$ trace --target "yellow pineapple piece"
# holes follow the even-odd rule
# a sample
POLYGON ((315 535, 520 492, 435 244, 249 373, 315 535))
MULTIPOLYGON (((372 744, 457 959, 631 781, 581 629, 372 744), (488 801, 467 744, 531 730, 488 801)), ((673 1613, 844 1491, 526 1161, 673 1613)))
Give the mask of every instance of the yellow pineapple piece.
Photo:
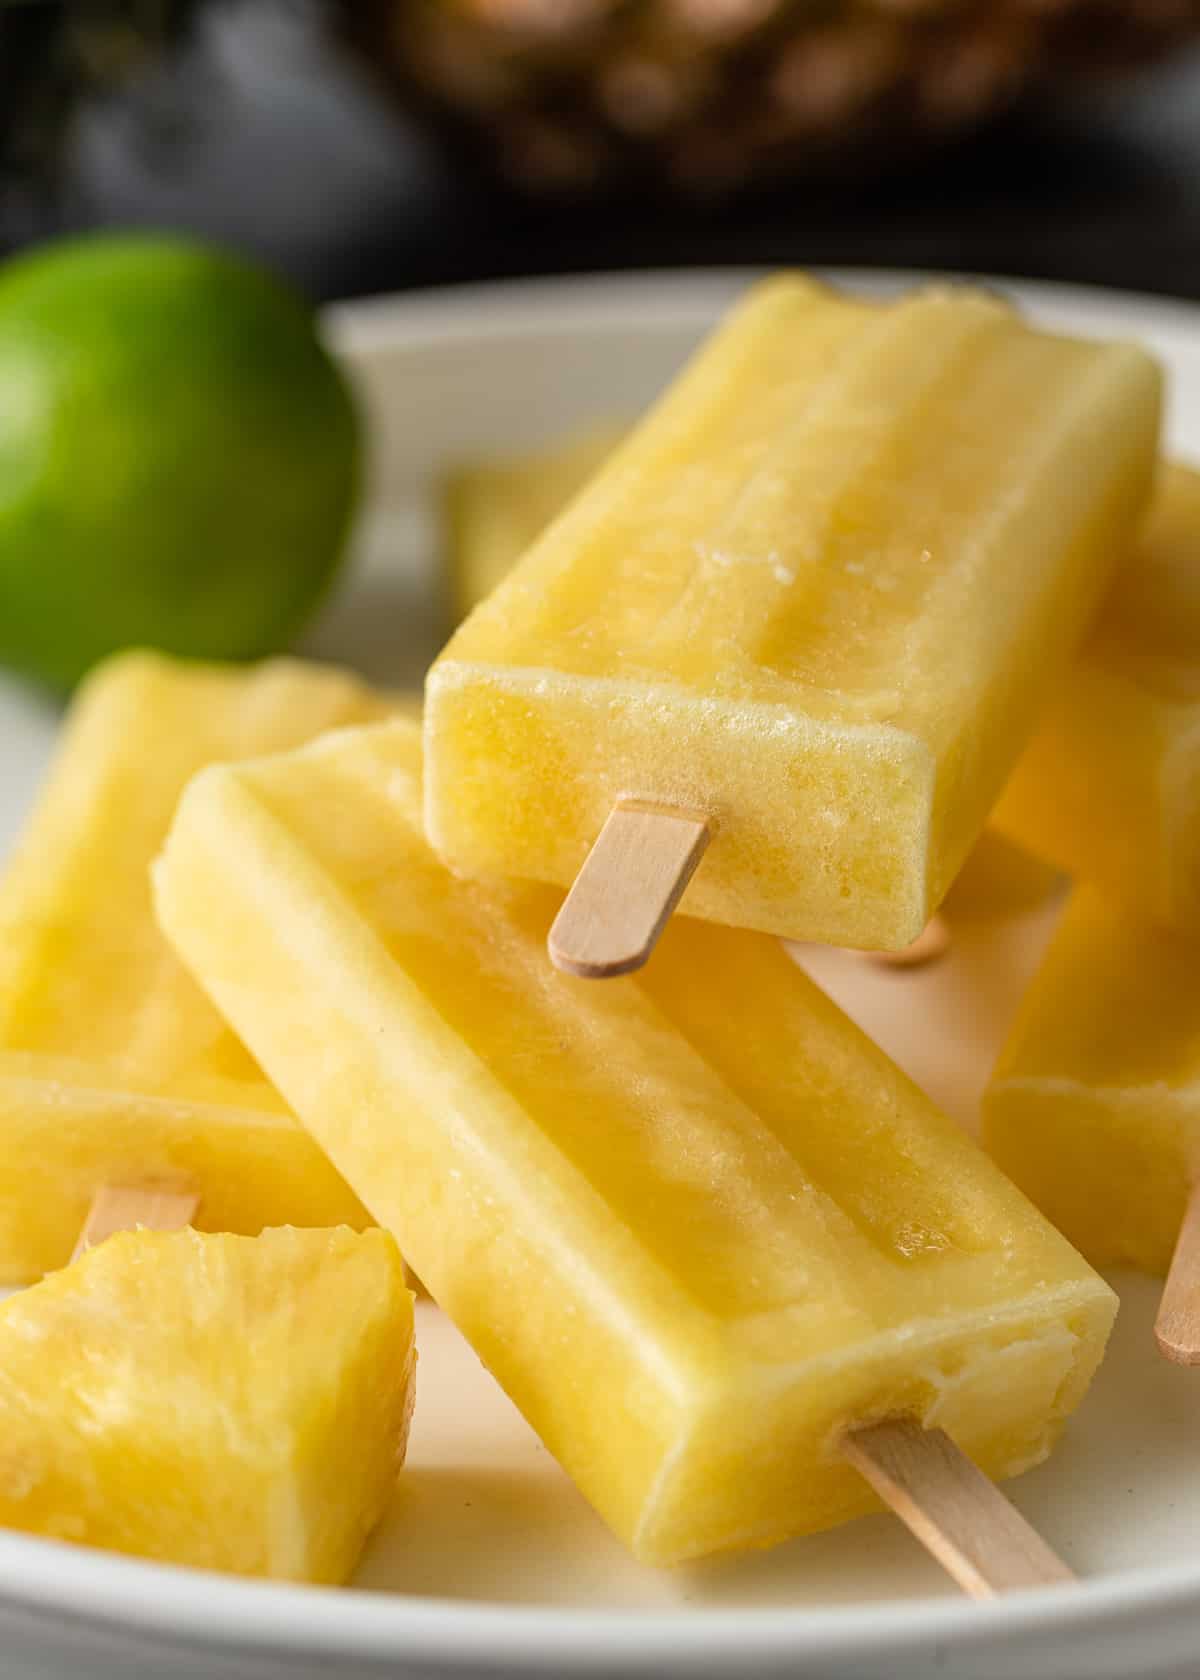
POLYGON ((464 464, 447 477, 444 494, 445 533, 452 604, 457 618, 463 618, 494 589, 526 550, 608 458, 624 434, 617 427, 595 429, 550 449, 507 460, 482 461, 464 464))
POLYGON ((404 1457, 414 1381, 413 1308, 395 1243, 383 1231, 278 1229, 251 1237, 141 1231, 114 1236, 77 1262, 0 1305, 0 1526, 182 1565, 295 1581, 339 1583, 347 1577, 389 1498, 404 1457))
POLYGON ((402 698, 377 694, 343 671, 283 659, 255 667, 214 667, 134 652, 108 662, 86 683, 70 713, 51 773, 0 889, 0 1284, 26 1283, 68 1262, 95 1190, 106 1184, 148 1183, 200 1193, 199 1225, 253 1235, 267 1225, 366 1225, 366 1213, 172 953, 156 927, 147 869, 167 831, 179 794, 192 774, 218 759, 276 751, 338 726, 385 717, 406 708, 402 698))

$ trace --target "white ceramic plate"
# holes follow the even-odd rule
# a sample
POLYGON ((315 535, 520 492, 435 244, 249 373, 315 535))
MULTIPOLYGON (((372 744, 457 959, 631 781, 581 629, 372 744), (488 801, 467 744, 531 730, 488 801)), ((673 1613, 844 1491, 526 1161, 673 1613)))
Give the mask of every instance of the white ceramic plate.
MULTIPOLYGON (((664 1575, 639 1569, 624 1555, 434 1308, 422 1307, 420 1392, 411 1455, 391 1516, 369 1550, 354 1590, 339 1593, 253 1585, 0 1534, 0 1673, 7 1677, 282 1676, 389 1674, 400 1680, 446 1676, 848 1676, 1097 1677, 1188 1673, 1200 1635, 1200 1377, 1164 1365, 1149 1341, 1155 1291, 1149 1280, 1118 1277, 1124 1309, 1110 1358, 1055 1458, 1011 1487, 1013 1498, 1086 1579, 1085 1584, 980 1606, 961 1601, 895 1521, 882 1516, 749 1558, 664 1575)), ((435 495, 439 471, 463 455, 515 450, 589 421, 633 414, 663 382, 746 276, 662 276, 488 288, 344 307, 331 312, 333 334, 357 372, 376 426, 372 506, 352 579, 311 640, 311 649, 391 680, 417 680, 439 637, 435 495)), ((960 933, 951 959, 924 973, 883 973, 839 952, 808 953, 811 968, 941 1103, 968 1123, 1005 1022, 1049 926, 1046 912, 960 933)), ((1012 286, 1038 316, 1076 332, 1143 337, 1173 371, 1172 441, 1200 456, 1200 315, 1185 307, 1093 292, 1012 286)), ((13 684, 0 689, 0 849, 12 838, 54 737, 54 715, 13 684)), ((902 276, 855 276, 854 284, 895 286, 902 276)))

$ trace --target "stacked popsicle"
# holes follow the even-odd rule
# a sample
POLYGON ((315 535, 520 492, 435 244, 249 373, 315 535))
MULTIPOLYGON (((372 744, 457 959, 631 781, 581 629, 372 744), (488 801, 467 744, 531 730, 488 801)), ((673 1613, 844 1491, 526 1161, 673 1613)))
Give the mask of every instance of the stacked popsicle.
POLYGON ((54 767, 0 891, 0 1285, 30 1282, 68 1261, 96 1194, 121 1189, 194 1197, 203 1229, 253 1234, 273 1224, 363 1226, 368 1216, 172 952, 155 923, 147 868, 165 838, 178 797, 192 775, 215 760, 283 750, 329 729, 385 717, 395 706, 345 674, 281 660, 247 673, 133 653, 112 661, 94 675, 75 703, 54 767))
POLYGON ((0 1285, 47 1280, 0 1307, 0 1524, 172 1561, 294 1580, 341 1581, 391 1496, 412 1402, 412 1307, 394 1243, 378 1231, 354 1235, 370 1218, 175 957, 154 922, 148 871, 188 778, 215 758, 286 749, 332 728, 389 716, 406 705, 338 672, 281 660, 246 672, 132 653, 98 670, 76 700, 54 767, 0 892, 0 1285), (136 1225, 144 1229, 68 1267, 71 1256, 136 1225), (161 1235, 190 1221, 220 1236, 161 1235), (265 1231, 287 1222, 314 1229, 265 1231))
MULTIPOLYGON (((14 888, 39 936, 12 977, 12 1049, 58 1092, 81 1063, 88 1100, 116 1086, 139 1115, 186 1104, 189 1138, 233 1113, 294 1142, 301 1121, 322 1194, 352 1196, 385 1227, 615 1533, 653 1564, 762 1544, 845 1520, 882 1494, 972 1592, 1064 1578, 1068 1572, 985 1479, 1015 1474, 1046 1455, 1098 1363, 1116 1303, 1106 1286, 1042 1216, 793 965, 769 934, 899 950, 920 934, 959 870, 1059 677, 1092 622, 1149 496, 1159 429, 1158 373, 1136 348, 1082 344, 1033 331, 995 298, 952 288, 873 306, 788 277, 755 290, 606 466, 459 632, 429 677, 424 738, 407 722, 372 723, 305 747, 313 714, 289 741, 210 734, 194 708, 145 822, 129 775, 49 807, 90 859, 84 812, 108 810, 138 882, 184 778, 204 763, 292 746, 284 755, 204 769, 185 792, 156 876, 160 925, 237 1040, 146 935, 128 969, 134 994, 97 1001, 95 1040, 70 1036, 68 993, 86 1001, 124 934, 69 882, 49 895, 27 851, 14 888), (686 887, 688 916, 665 926, 686 887)), ((174 1173, 184 1158, 149 1126, 137 1154, 174 1173)), ((129 1155, 90 1164, 87 1187, 129 1177, 129 1155)), ((198 1186, 202 1210, 220 1207, 225 1161, 198 1186)), ((82 755, 90 765, 121 731, 108 724, 82 755)), ((149 930, 140 884, 127 902, 149 930)), ((257 1229, 259 1201, 236 1216, 257 1229)))
POLYGON ((1167 468, 1145 532, 1081 657, 1058 688, 1053 704, 998 807, 997 820, 1013 835, 1081 878, 1017 1020, 985 1100, 985 1136, 998 1160, 1087 1255, 1099 1263, 1128 1262, 1169 1277, 1158 1322, 1158 1341, 1166 1356, 1185 1364, 1200 1364, 1200 1198, 1193 1194, 1200 1169, 1197 1129, 1200 1034, 1197 1029, 1200 915, 1200 473, 1179 465, 1167 468))
POLYGON ((424 767, 413 731, 389 724, 257 766, 209 771, 186 794, 158 876, 159 916, 178 950, 375 1217, 394 1231, 437 1296, 616 1532, 647 1561, 665 1562, 823 1527, 866 1506, 865 1472, 976 1589, 1056 1576, 1062 1569, 955 1452, 952 1441, 998 1476, 1041 1458, 1099 1356, 1112 1304, 1101 1283, 872 1046, 761 936, 682 921, 642 977, 597 987, 552 969, 542 952, 553 904, 520 878, 570 882, 603 829, 551 940, 560 969, 613 975, 643 962, 707 844, 686 908, 713 922, 871 947, 904 945, 918 934, 963 862, 1061 667, 1085 632, 1148 494, 1157 435, 1158 377, 1137 350, 1069 343, 1032 332, 990 297, 935 291, 880 309, 787 279, 755 292, 615 457, 453 640, 428 684, 424 767), (990 1507, 989 1521, 958 1522, 949 1483, 990 1507))

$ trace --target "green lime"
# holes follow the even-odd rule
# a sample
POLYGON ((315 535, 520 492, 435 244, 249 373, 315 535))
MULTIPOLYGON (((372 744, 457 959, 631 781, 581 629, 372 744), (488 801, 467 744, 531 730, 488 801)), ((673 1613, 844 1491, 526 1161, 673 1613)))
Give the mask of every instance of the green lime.
POLYGON ((148 236, 96 236, 60 244, 15 259, 0 268, 0 660, 60 688, 72 685, 97 659, 123 646, 145 645, 188 656, 246 660, 288 645, 322 596, 342 554, 356 496, 359 456, 357 416, 346 383, 320 343, 311 312, 280 284, 241 260, 188 240, 148 236))

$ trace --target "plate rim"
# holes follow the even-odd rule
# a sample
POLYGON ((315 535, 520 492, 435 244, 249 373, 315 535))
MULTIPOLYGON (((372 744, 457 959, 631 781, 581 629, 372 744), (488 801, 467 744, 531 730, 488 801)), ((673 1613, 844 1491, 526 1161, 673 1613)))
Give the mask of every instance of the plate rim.
MULTIPOLYGON (((522 1605, 259 1582, 89 1550, 60 1542, 0 1529, 0 1610, 117 1635, 153 1637, 217 1651, 429 1663, 447 1670, 470 1663, 480 1672, 519 1662, 526 1670, 591 1673, 631 1660, 667 1673, 739 1665, 909 1658, 930 1647, 964 1656, 1010 1640, 1102 1634, 1130 1622, 1200 1613, 1200 1563, 1148 1566, 1059 1588, 1020 1592, 984 1605, 946 1596, 831 1607, 628 1609, 522 1605)), ((322 313, 334 349, 356 360, 429 343, 610 330, 621 335, 703 325, 721 302, 770 269, 756 266, 588 274, 468 284, 383 295, 328 305, 322 313)), ((809 271, 853 289, 892 290, 927 281, 975 281, 1061 315, 1109 317, 1117 331, 1156 331, 1184 348, 1200 349, 1200 306, 1182 299, 1003 275, 924 270, 822 267, 809 271)))
POLYGON ((665 1673, 726 1663, 904 1658, 932 1646, 962 1654, 1016 1639, 1101 1634, 1133 1617, 1164 1619, 1200 1606, 1200 1564, 1147 1568, 1059 1587, 1027 1589, 984 1604, 949 1596, 828 1608, 612 1609, 522 1606, 252 1580, 90 1550, 60 1541, 0 1532, 0 1607, 118 1634, 149 1634, 203 1648, 283 1657, 324 1655, 502 1667, 512 1662, 551 1668, 568 1659, 576 1672, 611 1671, 612 1664, 633 1657, 665 1673), (64 1576, 70 1581, 71 1601, 64 1602, 64 1576))
POLYGON ((1200 323, 1200 302, 1181 297, 1044 279, 997 271, 826 265, 751 264, 636 271, 590 271, 567 275, 459 283, 371 295, 325 304, 319 313, 335 350, 359 358, 428 341, 444 344, 459 339, 504 339, 530 332, 569 336, 585 317, 589 331, 660 332, 665 326, 702 325, 711 320, 713 309, 759 279, 793 268, 837 287, 886 294, 925 284, 973 285, 1002 292, 1039 309, 1134 319, 1159 331, 1191 337, 1200 323), (635 320, 628 313, 633 301, 638 306, 635 320))

